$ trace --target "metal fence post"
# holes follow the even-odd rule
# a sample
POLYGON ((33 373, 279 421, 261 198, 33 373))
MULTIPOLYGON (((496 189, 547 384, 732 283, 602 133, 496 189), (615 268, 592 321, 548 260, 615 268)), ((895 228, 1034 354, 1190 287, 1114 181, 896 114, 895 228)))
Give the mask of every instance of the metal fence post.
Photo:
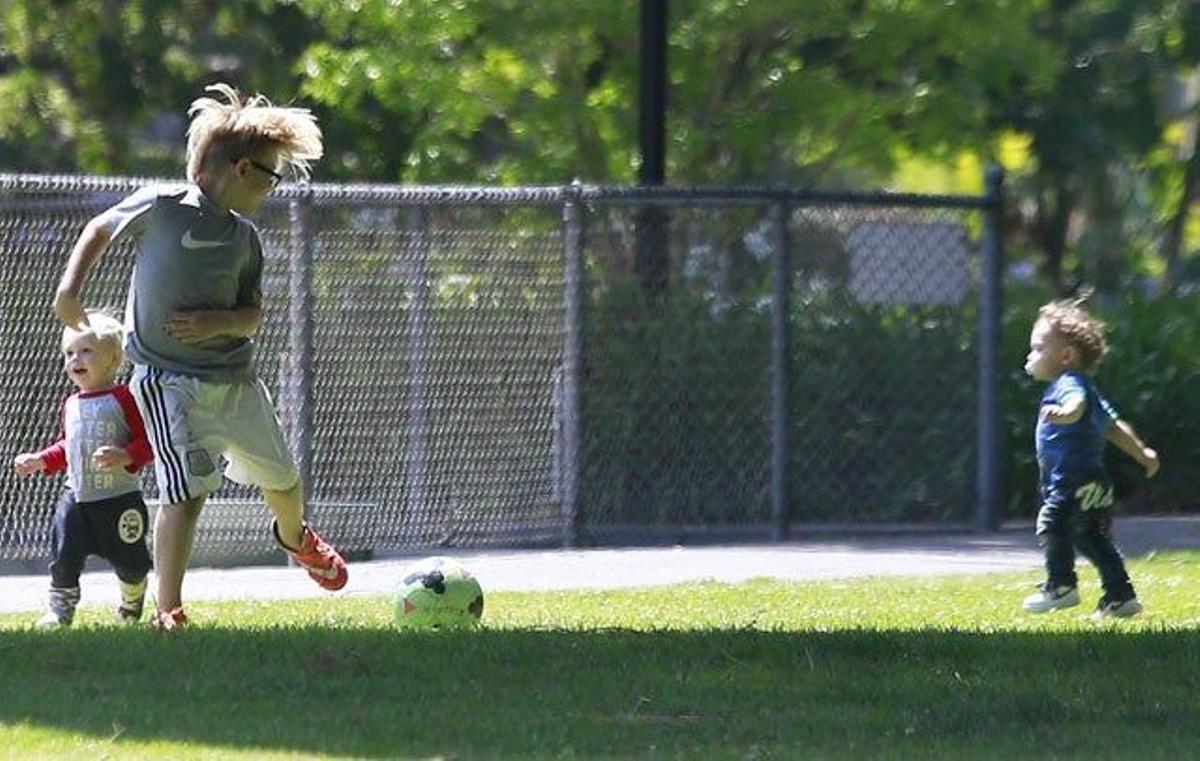
POLYGON ((407 321, 406 421, 405 452, 405 515, 407 521, 415 521, 427 507, 428 471, 428 408, 430 284, 428 270, 431 245, 426 208, 415 205, 410 211, 409 222, 414 238, 411 278, 412 298, 407 321))
POLYGON ((315 307, 312 288, 314 253, 314 238, 311 219, 312 189, 306 187, 300 195, 289 202, 290 243, 291 251, 289 270, 289 364, 287 370, 289 402, 287 407, 290 425, 288 433, 299 473, 305 504, 310 506, 313 499, 312 487, 313 397, 313 326, 315 307))
POLYGON ((563 353, 560 386, 560 410, 561 436, 559 458, 559 478, 563 527, 562 545, 570 547, 579 545, 581 529, 578 507, 578 484, 580 441, 580 399, 579 390, 583 348, 583 300, 584 296, 583 235, 584 216, 580 203, 578 186, 569 187, 563 208, 564 238, 564 300, 563 353))
POLYGON ((774 285, 772 305, 771 386, 771 474, 770 493, 772 522, 771 539, 776 542, 786 540, 789 531, 790 513, 788 472, 790 464, 790 381, 791 337, 790 330, 791 286, 791 262, 788 229, 790 210, 786 201, 780 200, 769 207, 769 215, 774 252, 774 285))
POLYGON ((993 165, 988 168, 985 175, 986 207, 981 249, 981 269, 979 322, 978 499, 975 524, 978 531, 993 531, 999 526, 1003 502, 1002 467, 1003 446, 1001 422, 1002 416, 999 388, 1002 303, 1003 229, 1004 198, 1003 187, 1004 172, 1000 167, 993 165))

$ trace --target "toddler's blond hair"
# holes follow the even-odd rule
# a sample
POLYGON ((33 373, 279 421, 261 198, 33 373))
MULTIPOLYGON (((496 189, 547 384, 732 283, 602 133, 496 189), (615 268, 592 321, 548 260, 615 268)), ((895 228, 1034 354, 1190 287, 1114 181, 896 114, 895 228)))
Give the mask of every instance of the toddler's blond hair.
POLYGON ((1086 372, 1094 372, 1107 352, 1108 346, 1104 335, 1105 325, 1102 321, 1090 314, 1082 305, 1082 300, 1059 300, 1048 303, 1039 308, 1038 320, 1046 323, 1054 334, 1058 335, 1078 352, 1082 369, 1086 372))
POLYGON ((204 172, 252 155, 268 147, 276 149, 282 162, 291 168, 296 177, 308 178, 310 170, 310 162, 323 156, 322 133, 312 113, 305 108, 273 106, 264 95, 257 94, 244 100, 237 90, 224 82, 205 87, 206 91, 217 93, 223 98, 203 97, 196 99, 187 111, 192 120, 188 129, 187 162, 187 179, 195 183, 204 172))
POLYGON ((122 322, 106 310, 90 309, 85 311, 89 322, 87 327, 72 326, 64 327, 61 342, 64 347, 72 339, 77 336, 91 334, 99 343, 110 346, 119 355, 123 355, 123 342, 124 334, 122 322))

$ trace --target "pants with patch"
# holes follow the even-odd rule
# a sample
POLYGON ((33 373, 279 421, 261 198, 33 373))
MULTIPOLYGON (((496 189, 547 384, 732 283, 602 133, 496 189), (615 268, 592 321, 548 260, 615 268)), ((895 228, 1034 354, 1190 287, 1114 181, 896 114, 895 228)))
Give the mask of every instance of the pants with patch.
POLYGON ((89 502, 78 502, 73 492, 66 490, 58 502, 52 526, 52 560, 49 566, 52 586, 58 588, 77 588, 88 555, 100 556, 112 565, 121 581, 130 584, 137 584, 146 577, 152 565, 146 542, 148 519, 147 509, 140 492, 132 492, 108 499, 89 502))
POLYGON ((1134 596, 1134 591, 1121 554, 1112 538, 1112 506, 1111 488, 1097 482, 1096 489, 1085 490, 1094 484, 1085 485, 1074 496, 1047 499, 1040 508, 1037 519, 1037 536, 1044 551, 1048 580, 1051 586, 1074 586, 1078 583, 1075 568, 1076 550, 1097 568, 1105 592, 1115 599, 1124 600, 1134 596))

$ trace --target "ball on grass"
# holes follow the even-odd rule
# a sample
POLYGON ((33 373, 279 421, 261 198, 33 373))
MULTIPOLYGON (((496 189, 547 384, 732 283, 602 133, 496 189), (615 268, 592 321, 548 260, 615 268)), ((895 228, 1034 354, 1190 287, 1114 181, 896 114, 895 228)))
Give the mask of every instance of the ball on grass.
POLYGON ((399 627, 413 629, 453 629, 473 627, 479 624, 483 610, 483 592, 478 580, 460 563, 452 558, 439 556, 424 559, 408 567, 403 572, 395 594, 395 618, 399 627))

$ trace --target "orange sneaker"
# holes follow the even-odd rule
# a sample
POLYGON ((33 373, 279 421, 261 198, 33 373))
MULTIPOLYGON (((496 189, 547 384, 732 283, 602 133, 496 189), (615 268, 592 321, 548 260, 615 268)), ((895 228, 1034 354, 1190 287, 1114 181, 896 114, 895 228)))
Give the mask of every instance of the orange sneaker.
POLYGON ((188 622, 188 618, 182 608, 175 608, 169 611, 156 610, 150 619, 150 623, 152 627, 164 632, 171 632, 183 628, 188 622))
POLYGON ((276 540, 300 566, 306 570, 311 578, 323 588, 330 591, 335 591, 344 587, 348 579, 348 571, 344 560, 334 547, 328 543, 307 524, 303 525, 302 542, 300 550, 294 550, 283 542, 279 537, 277 524, 273 523, 272 528, 276 540))

